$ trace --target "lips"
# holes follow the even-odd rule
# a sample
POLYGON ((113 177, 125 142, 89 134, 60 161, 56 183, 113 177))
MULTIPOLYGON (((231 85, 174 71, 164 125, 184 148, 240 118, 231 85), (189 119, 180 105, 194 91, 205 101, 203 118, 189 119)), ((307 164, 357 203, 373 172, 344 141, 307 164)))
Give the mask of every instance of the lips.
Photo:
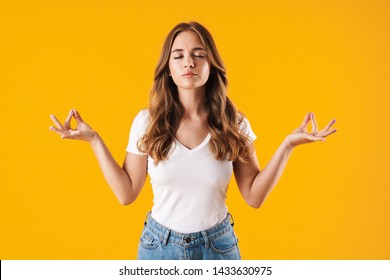
POLYGON ((183 75, 185 77, 195 76, 196 74, 193 72, 188 72, 183 75))

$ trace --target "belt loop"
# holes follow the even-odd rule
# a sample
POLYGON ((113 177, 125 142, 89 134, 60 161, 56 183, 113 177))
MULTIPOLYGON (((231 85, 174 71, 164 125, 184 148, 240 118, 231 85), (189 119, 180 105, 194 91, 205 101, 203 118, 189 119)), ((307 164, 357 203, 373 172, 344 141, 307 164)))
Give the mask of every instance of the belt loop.
POLYGON ((234 227, 234 221, 233 216, 229 213, 228 213, 230 217, 231 226, 234 227))
POLYGON ((151 212, 150 210, 145 217, 144 222, 144 226, 146 226, 150 216, 151 212))
POLYGON ((203 237, 205 244, 205 248, 208 249, 209 247, 209 241, 206 231, 201 231, 201 233, 203 237))
POLYGON ((166 229, 164 233, 164 234, 162 242, 163 245, 166 246, 168 242, 170 234, 171 231, 168 229, 166 229))

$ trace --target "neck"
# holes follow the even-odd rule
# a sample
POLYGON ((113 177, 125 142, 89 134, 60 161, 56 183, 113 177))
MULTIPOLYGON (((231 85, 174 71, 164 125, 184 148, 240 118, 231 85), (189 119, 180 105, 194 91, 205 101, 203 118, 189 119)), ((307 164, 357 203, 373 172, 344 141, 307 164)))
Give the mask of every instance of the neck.
POLYGON ((206 108, 204 106, 205 91, 205 87, 202 87, 194 89, 189 89, 179 88, 178 91, 178 97, 180 102, 184 109, 184 118, 197 118, 201 116, 206 112, 206 108))

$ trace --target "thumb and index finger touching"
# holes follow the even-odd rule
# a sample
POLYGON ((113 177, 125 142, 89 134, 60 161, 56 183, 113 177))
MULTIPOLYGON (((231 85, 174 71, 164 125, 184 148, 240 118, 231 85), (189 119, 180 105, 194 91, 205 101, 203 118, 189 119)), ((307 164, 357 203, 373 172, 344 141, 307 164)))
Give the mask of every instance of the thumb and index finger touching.
POLYGON ((65 120, 64 124, 63 126, 59 120, 54 116, 56 115, 51 114, 50 117, 56 125, 57 129, 55 127, 51 126, 48 128, 51 130, 62 130, 60 131, 70 130, 71 128, 71 127, 70 123, 73 116, 77 122, 78 123, 83 122, 83 121, 80 115, 76 109, 71 109, 67 116, 65 120))
POLYGON ((317 133, 318 131, 318 126, 313 112, 308 112, 310 113, 307 113, 301 125, 301 128, 306 128, 310 121, 311 119, 312 123, 312 133, 317 133))
MULTIPOLYGON (((66 128, 70 128, 70 122, 73 116, 78 123, 83 121, 79 113, 76 109, 71 109, 67 116, 65 120, 64 125, 66 128)), ((50 116, 54 119, 55 119, 55 116, 53 115, 50 116)))
POLYGON ((70 129, 70 122, 72 118, 73 117, 74 117, 78 124, 79 123, 83 121, 79 113, 76 109, 71 109, 66 119, 65 123, 70 129))
POLYGON ((319 131, 318 130, 318 126, 316 121, 315 116, 313 112, 309 112, 305 117, 301 125, 301 129, 302 128, 308 127, 307 126, 310 121, 312 121, 312 133, 310 133, 314 136, 319 136, 319 138, 324 139, 324 137, 325 137, 333 133, 337 132, 337 129, 333 128, 331 131, 330 128, 336 123, 336 119, 332 119, 327 125, 325 128, 319 131))
POLYGON ((79 113, 76 109, 72 109, 71 111, 72 111, 74 117, 78 123, 83 122, 83 121, 79 113))

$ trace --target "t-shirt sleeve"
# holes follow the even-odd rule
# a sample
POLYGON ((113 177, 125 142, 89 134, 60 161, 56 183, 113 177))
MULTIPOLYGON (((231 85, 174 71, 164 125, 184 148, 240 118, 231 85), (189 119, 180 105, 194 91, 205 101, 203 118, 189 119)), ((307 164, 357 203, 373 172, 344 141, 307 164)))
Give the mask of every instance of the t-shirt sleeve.
POLYGON ((149 110, 145 109, 139 112, 134 119, 130 130, 128 145, 127 146, 126 151, 132 153, 139 155, 148 155, 138 150, 137 143, 140 138, 143 137, 146 132, 146 130, 148 126, 149 116, 148 111, 149 110))
POLYGON ((255 140, 257 137, 253 131, 250 124, 248 119, 245 116, 244 118, 240 125, 240 128, 242 132, 250 137, 252 141, 256 141, 255 140))

